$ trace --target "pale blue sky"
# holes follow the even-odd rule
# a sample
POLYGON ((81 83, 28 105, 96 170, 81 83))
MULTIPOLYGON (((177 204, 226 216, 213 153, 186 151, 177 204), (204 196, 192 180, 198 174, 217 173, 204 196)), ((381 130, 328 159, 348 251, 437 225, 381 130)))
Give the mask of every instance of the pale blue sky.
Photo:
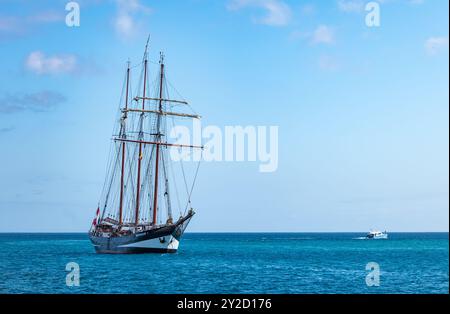
POLYGON ((448 0, 385 0, 381 2, 381 27, 369 29, 365 24, 364 1, 224 0, 145 1, 81 0, 81 26, 68 28, 64 23, 66 1, 0 0, 0 231, 85 231, 89 228, 102 188, 111 132, 120 96, 126 61, 139 62, 147 35, 151 35, 151 59, 157 61, 159 50, 165 50, 169 79, 203 118, 203 125, 279 125, 279 167, 275 173, 258 173, 258 163, 202 163, 193 200, 198 213, 188 231, 367 231, 370 227, 398 231, 448 231, 449 183, 448 0))

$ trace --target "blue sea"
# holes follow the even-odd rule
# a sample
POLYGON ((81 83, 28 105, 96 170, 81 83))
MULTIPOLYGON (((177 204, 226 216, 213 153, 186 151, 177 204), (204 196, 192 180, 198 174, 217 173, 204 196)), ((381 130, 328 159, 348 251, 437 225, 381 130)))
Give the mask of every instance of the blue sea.
POLYGON ((449 293, 449 233, 390 233, 390 240, 362 240, 363 233, 186 233, 177 254, 114 255, 103 255, 95 254, 86 234, 5 234, 0 234, 0 293, 205 293, 359 293, 449 293), (66 265, 72 262, 79 264, 80 277, 79 286, 66 286, 66 265), (373 285, 375 277, 366 268, 367 263, 376 263, 379 267, 378 285, 373 285))

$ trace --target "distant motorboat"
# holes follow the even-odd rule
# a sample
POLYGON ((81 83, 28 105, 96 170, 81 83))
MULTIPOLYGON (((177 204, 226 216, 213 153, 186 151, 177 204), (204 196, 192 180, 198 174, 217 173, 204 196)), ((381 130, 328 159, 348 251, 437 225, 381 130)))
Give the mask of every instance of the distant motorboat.
POLYGON ((366 239, 388 239, 388 234, 385 230, 384 232, 378 231, 371 231, 366 235, 366 239))

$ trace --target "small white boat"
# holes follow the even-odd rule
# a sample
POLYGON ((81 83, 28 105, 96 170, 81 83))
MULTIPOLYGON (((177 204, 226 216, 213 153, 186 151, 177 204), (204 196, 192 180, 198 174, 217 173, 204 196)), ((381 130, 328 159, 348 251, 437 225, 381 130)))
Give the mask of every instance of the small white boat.
POLYGON ((366 239, 388 239, 388 234, 385 230, 384 232, 378 231, 371 231, 366 235, 366 239))

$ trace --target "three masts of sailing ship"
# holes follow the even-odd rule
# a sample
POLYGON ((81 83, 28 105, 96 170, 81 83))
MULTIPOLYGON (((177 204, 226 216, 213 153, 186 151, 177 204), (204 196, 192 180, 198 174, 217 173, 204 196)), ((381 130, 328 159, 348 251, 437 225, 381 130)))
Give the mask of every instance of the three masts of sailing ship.
MULTIPOLYGON (((186 184, 187 202, 183 207, 178 199, 179 218, 175 220, 173 216, 171 194, 176 178, 169 156, 169 149, 182 149, 190 151, 194 149, 202 149, 202 147, 168 142, 165 136, 170 118, 173 123, 175 118, 201 118, 197 114, 180 112, 175 109, 182 107, 191 108, 186 101, 171 99, 168 90, 165 72, 164 55, 160 55, 158 74, 154 88, 154 95, 149 96, 148 61, 147 43, 144 55, 136 97, 131 96, 131 67, 129 61, 127 66, 124 90, 120 107, 119 122, 115 127, 109 164, 104 187, 98 210, 89 232, 90 239, 98 253, 145 253, 149 252, 172 253, 177 251, 181 237, 194 214, 190 201, 192 190, 198 170, 197 165, 191 188, 186 184)), ((181 160, 181 175, 186 176, 181 160)), ((184 176, 184 183, 188 182, 184 176)))

